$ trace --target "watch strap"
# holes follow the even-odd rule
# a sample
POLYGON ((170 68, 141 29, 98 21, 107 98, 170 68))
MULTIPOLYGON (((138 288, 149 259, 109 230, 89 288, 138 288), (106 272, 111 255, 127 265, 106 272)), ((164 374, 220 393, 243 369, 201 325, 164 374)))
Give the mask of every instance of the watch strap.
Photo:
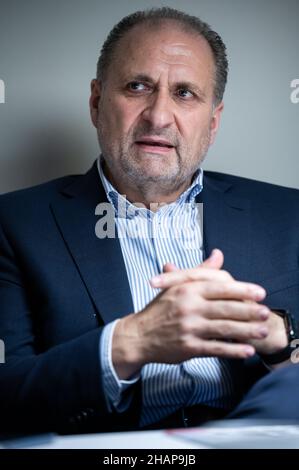
POLYGON ((259 354, 260 358, 268 365, 274 365, 282 362, 288 360, 291 356, 292 352, 295 350, 296 346, 292 345, 293 340, 298 338, 298 329, 297 324, 294 318, 288 310, 273 307, 269 307, 273 313, 277 314, 284 319, 285 329, 286 327, 286 332, 288 340, 288 345, 284 348, 274 353, 270 354, 259 354))

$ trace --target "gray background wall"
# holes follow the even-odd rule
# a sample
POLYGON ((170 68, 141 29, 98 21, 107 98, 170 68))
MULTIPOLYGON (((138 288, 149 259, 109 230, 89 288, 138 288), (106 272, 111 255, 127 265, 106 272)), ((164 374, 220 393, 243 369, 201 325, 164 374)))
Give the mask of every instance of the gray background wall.
POLYGON ((299 160, 297 155, 299 106, 290 101, 290 82, 299 76, 299 0, 193 0, 163 2, 152 0, 124 1, 80 0, 0 0, 0 78, 5 82, 5 103, 0 105, 0 193, 34 184, 69 173, 85 172, 98 154, 96 134, 89 120, 88 101, 90 80, 95 74, 95 66, 100 46, 112 26, 123 16, 137 9, 166 4, 200 16, 214 27, 222 36, 228 47, 230 63, 230 75, 225 100, 225 111, 219 135, 206 160, 205 168, 226 172, 299 188, 299 160))

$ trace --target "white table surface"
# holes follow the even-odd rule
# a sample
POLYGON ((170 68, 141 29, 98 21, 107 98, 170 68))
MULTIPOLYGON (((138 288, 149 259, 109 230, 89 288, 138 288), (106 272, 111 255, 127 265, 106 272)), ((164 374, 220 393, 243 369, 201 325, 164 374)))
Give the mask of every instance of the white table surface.
POLYGON ((241 448, 274 448, 299 449, 299 424, 293 424, 269 423, 236 421, 232 422, 215 422, 211 425, 194 428, 180 429, 168 431, 143 431, 120 433, 105 433, 63 436, 53 434, 33 436, 26 438, 0 442, 0 448, 59 449, 176 449, 241 448))
POLYGON ((188 449, 203 448, 197 444, 189 442, 183 439, 169 434, 165 431, 141 431, 137 432, 117 433, 84 434, 84 435, 58 436, 54 435, 34 436, 29 438, 15 440, 0 444, 0 448, 19 448, 42 449, 188 449))

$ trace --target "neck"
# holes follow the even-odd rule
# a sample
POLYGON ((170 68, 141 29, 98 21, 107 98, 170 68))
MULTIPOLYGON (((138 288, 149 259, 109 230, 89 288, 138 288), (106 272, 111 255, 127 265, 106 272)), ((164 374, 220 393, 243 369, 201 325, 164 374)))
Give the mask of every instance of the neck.
POLYGON ((103 165, 103 170, 106 177, 118 192, 120 194, 125 195, 126 199, 133 204, 139 205, 141 204, 148 209, 152 210, 154 212, 158 210, 162 206, 174 202, 190 185, 193 177, 191 177, 173 190, 169 191, 169 189, 163 189, 160 185, 153 183, 139 187, 135 184, 133 187, 130 181, 121 181, 114 178, 107 165, 103 165))

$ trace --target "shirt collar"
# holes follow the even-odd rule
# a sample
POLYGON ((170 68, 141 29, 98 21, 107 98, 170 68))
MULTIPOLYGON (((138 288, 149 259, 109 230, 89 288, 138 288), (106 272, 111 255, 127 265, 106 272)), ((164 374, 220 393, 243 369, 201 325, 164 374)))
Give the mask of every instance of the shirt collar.
MULTIPOLYGON (((136 209, 136 206, 127 200, 125 196, 120 194, 106 177, 103 170, 103 157, 99 156, 97 163, 97 166, 100 178, 108 199, 114 208, 117 217, 122 217, 131 218, 137 215, 148 217, 149 214, 154 214, 149 209, 143 208, 136 209)), ((192 204, 197 196, 203 189, 203 169, 199 168, 194 174, 191 185, 173 203, 165 205, 158 209, 157 213, 167 212, 175 206, 187 203, 192 204)))

